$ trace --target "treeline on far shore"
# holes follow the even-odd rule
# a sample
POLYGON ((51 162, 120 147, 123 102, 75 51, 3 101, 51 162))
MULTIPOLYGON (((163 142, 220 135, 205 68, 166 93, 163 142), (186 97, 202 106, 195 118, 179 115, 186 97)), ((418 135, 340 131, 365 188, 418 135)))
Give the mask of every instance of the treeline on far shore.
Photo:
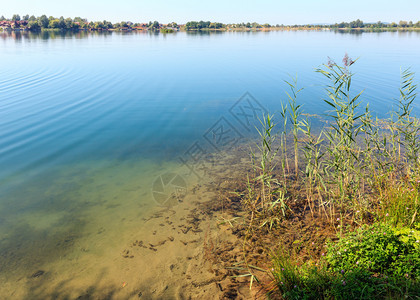
POLYGON ((43 15, 38 17, 26 15, 21 17, 19 14, 14 14, 10 19, 0 16, 0 29, 11 30, 27 30, 31 31, 50 30, 71 30, 75 31, 80 30, 120 30, 124 31, 133 30, 159 30, 166 33, 182 30, 190 31, 199 30, 254 30, 299 29, 374 29, 384 30, 407 29, 420 29, 420 21, 415 22, 411 21, 387 22, 365 23, 358 19, 351 22, 344 22, 332 24, 316 24, 288 25, 280 24, 272 25, 267 23, 261 24, 256 22, 224 24, 219 22, 201 21, 191 21, 184 24, 178 24, 174 22, 163 24, 157 21, 150 21, 147 23, 136 23, 129 21, 123 21, 115 23, 106 20, 100 21, 89 21, 85 18, 78 17, 72 18, 57 17, 43 15))
POLYGON ((157 21, 145 23, 134 23, 129 21, 125 21, 114 23, 106 20, 100 21, 89 21, 85 18, 77 17, 73 18, 66 18, 62 17, 58 18, 52 16, 48 17, 45 15, 38 17, 26 15, 22 17, 16 13, 11 19, 6 19, 4 16, 0 16, 0 28, 15 30, 23 30, 36 31, 49 29, 54 30, 119 30, 165 30, 167 33, 175 30, 179 30, 180 26, 174 22, 166 24, 162 24, 157 21))

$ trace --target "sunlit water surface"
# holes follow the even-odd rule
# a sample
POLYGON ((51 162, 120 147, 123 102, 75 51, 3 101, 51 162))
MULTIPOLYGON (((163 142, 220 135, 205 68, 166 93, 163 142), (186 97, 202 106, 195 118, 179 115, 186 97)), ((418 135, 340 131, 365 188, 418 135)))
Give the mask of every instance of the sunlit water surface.
POLYGON ((250 102, 257 111, 279 112, 281 100, 286 101, 287 80, 297 75, 299 86, 305 87, 299 99, 307 113, 322 115, 329 108, 323 103, 325 79, 314 70, 331 57, 339 63, 346 52, 354 59, 360 57, 352 69, 355 73, 353 84, 355 93, 364 90, 362 98, 379 117, 386 117, 398 96, 400 70, 409 67, 420 75, 420 32, 346 33, 331 32, 280 31, 276 32, 243 33, 239 32, 191 34, 105 33, 52 34, 0 33, 0 276, 3 283, 0 292, 7 298, 26 286, 22 281, 39 269, 52 269, 66 277, 73 276, 65 272, 68 265, 94 261, 91 271, 112 255, 133 231, 143 231, 141 218, 158 204, 153 194, 155 180, 167 172, 182 172, 187 185, 200 179, 191 170, 192 163, 204 157, 196 154, 216 152, 230 147, 242 137, 249 137, 252 127, 240 114, 240 108, 247 110, 250 102), (225 143, 216 134, 228 129, 234 135, 225 143))

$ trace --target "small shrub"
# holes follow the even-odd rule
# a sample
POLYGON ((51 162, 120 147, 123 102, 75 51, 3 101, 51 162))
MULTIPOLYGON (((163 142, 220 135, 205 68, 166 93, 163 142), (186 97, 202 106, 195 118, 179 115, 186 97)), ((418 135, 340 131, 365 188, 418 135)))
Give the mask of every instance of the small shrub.
POLYGON ((168 28, 164 28, 160 29, 160 32, 163 33, 172 33, 176 32, 172 29, 168 28))
POLYGON ((365 226, 341 238, 337 243, 329 244, 326 260, 333 271, 340 272, 342 271, 347 272, 356 268, 360 268, 369 271, 372 275, 379 276, 388 276, 420 280, 420 231, 415 229, 406 228, 400 229, 396 229, 386 224, 377 223, 370 226, 365 226))
POLYGON ((402 228, 395 228, 388 224, 378 223, 370 226, 365 226, 340 238, 337 242, 327 244, 327 255, 316 264, 309 262, 301 266, 297 264, 296 260, 288 256, 284 251, 273 258, 272 274, 276 289, 272 294, 278 294, 285 299, 393 299, 398 298, 417 299, 420 294, 420 226, 415 229, 406 227, 402 228))

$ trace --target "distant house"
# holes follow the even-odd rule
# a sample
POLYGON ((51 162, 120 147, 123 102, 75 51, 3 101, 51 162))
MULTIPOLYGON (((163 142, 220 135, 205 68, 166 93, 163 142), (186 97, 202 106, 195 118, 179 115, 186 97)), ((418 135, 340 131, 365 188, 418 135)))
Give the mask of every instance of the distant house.
POLYGON ((10 30, 12 28, 11 23, 10 21, 0 21, 0 28, 7 30, 10 30))
POLYGON ((24 20, 20 21, 0 21, 0 28, 2 28, 6 30, 13 30, 11 29, 18 30, 25 30, 27 25, 28 25, 28 21, 24 20))
POLYGON ((133 29, 138 30, 147 30, 148 26, 148 24, 146 23, 140 23, 142 24, 137 24, 137 26, 133 27, 133 29))

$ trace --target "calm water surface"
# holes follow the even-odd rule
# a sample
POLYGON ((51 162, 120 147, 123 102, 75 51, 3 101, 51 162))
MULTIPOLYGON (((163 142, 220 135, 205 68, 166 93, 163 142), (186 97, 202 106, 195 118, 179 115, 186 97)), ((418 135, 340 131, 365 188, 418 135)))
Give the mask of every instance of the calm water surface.
POLYGON ((183 166, 179 159, 190 153, 196 142, 207 151, 215 151, 211 144, 211 131, 223 122, 225 130, 230 125, 239 136, 248 136, 248 129, 234 115, 237 101, 244 95, 269 111, 278 111, 287 87, 283 80, 297 74, 299 85, 305 88, 300 99, 307 113, 323 114, 327 108, 322 102, 324 78, 313 71, 330 57, 339 62, 346 52, 353 58, 361 58, 354 66, 354 92, 364 90, 363 99, 378 116, 386 116, 398 94, 400 68, 411 67, 420 77, 420 32, 347 33, 327 32, 279 32, 254 33, 158 34, 139 33, 67 34, 0 34, 0 272, 3 282, 10 283, 10 289, 0 290, 4 295, 17 288, 11 283, 49 264, 55 264, 58 273, 64 256, 83 243, 97 245, 91 247, 97 258, 107 255, 103 251, 125 237, 120 232, 143 229, 135 222, 128 224, 118 220, 136 217, 156 205, 152 196, 153 182, 159 175, 183 166), (106 232, 100 239, 92 237, 92 233, 102 229, 106 232))

